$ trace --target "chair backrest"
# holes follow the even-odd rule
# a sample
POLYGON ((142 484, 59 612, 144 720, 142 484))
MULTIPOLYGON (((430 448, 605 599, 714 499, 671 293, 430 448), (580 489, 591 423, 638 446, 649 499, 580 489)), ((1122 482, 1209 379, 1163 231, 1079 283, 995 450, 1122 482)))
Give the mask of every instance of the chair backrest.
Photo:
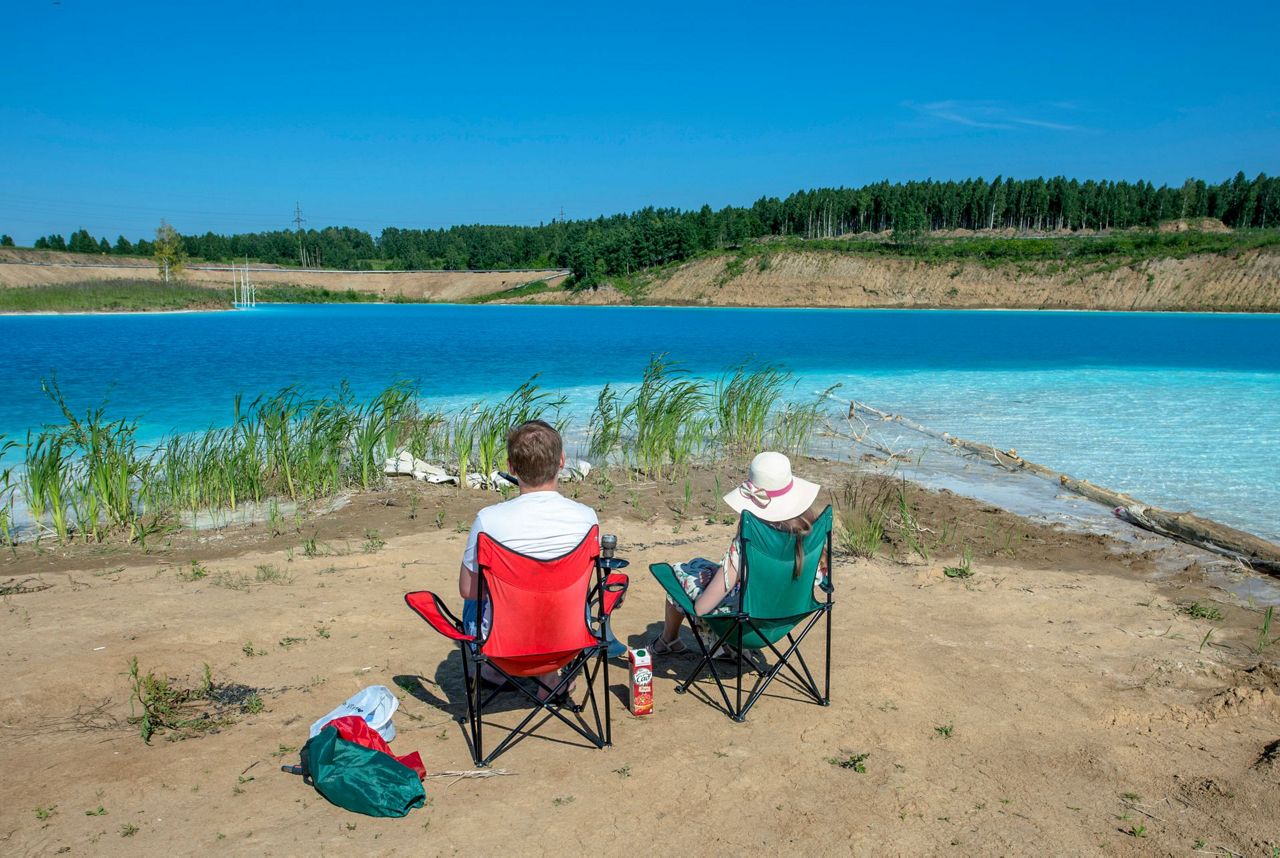
POLYGON ((576 548, 559 557, 543 560, 513 551, 482 532, 477 541, 477 562, 482 597, 487 595, 492 613, 488 634, 480 646, 486 655, 501 658, 517 658, 539 654, 568 653, 596 645, 597 641, 587 624, 586 602, 599 550, 598 526, 593 526, 576 548))
POLYGON ((829 504, 816 520, 809 534, 804 536, 804 560, 800 575, 795 575, 795 552, 797 536, 774 528, 748 511, 742 513, 739 529, 741 542, 744 586, 741 595, 741 609, 752 618, 766 620, 786 620, 802 616, 820 607, 812 594, 819 564, 828 551, 832 522, 832 510, 829 504))

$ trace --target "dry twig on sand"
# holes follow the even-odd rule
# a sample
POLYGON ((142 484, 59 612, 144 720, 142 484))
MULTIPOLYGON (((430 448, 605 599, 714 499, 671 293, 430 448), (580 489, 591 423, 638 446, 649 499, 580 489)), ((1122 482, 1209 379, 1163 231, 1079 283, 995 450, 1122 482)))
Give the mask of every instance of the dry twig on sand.
POLYGON ((445 786, 446 788, 464 779, 480 779, 500 776, 515 775, 506 769, 487 769, 483 770, 443 771, 426 775, 426 779, 432 779, 453 778, 445 786))

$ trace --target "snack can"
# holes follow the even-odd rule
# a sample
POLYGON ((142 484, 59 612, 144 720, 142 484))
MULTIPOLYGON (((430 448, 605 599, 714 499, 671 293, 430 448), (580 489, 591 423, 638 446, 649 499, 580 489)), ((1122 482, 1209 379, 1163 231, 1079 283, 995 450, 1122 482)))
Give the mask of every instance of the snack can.
POLYGON ((630 679, 629 709, 634 716, 641 716, 651 714, 653 710, 653 697, 652 684, 653 674, 651 653, 646 649, 629 649, 630 679))

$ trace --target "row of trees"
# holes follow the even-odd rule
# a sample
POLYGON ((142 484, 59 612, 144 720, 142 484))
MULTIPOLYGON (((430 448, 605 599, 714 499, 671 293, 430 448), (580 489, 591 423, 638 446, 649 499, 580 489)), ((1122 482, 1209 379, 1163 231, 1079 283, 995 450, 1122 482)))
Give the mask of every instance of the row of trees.
MULTIPOLYGON (((557 221, 535 227, 473 225, 431 230, 387 228, 376 238, 364 230, 338 226, 317 230, 181 236, 184 253, 191 258, 226 261, 247 258, 275 264, 297 264, 305 256, 309 264, 340 269, 471 269, 569 267, 578 286, 590 286, 607 277, 621 275, 765 236, 795 236, 812 239, 894 230, 913 235, 936 230, 1105 230, 1156 225, 1169 219, 1214 217, 1236 228, 1280 226, 1280 179, 1260 174, 1252 180, 1241 173, 1217 185, 1191 178, 1180 186, 1055 178, 876 183, 857 188, 826 188, 796 192, 785 198, 763 197, 748 207, 689 210, 653 208, 591 220, 557 221)), ((81 228, 66 241, 57 234, 39 239, 35 246, 81 253, 154 254, 154 242, 96 239, 81 228)))

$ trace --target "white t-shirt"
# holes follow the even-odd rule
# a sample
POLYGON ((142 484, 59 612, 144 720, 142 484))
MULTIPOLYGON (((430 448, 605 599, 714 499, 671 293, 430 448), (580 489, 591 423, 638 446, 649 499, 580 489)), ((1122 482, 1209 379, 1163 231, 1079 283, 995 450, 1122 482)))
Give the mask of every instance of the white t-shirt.
POLYGON ((551 559, 565 554, 577 547, 590 529, 599 522, 593 508, 564 497, 555 491, 548 490, 522 494, 510 500, 483 508, 478 513, 471 529, 462 562, 473 573, 476 568, 476 554, 478 535, 482 532, 514 551, 540 559, 551 559))

